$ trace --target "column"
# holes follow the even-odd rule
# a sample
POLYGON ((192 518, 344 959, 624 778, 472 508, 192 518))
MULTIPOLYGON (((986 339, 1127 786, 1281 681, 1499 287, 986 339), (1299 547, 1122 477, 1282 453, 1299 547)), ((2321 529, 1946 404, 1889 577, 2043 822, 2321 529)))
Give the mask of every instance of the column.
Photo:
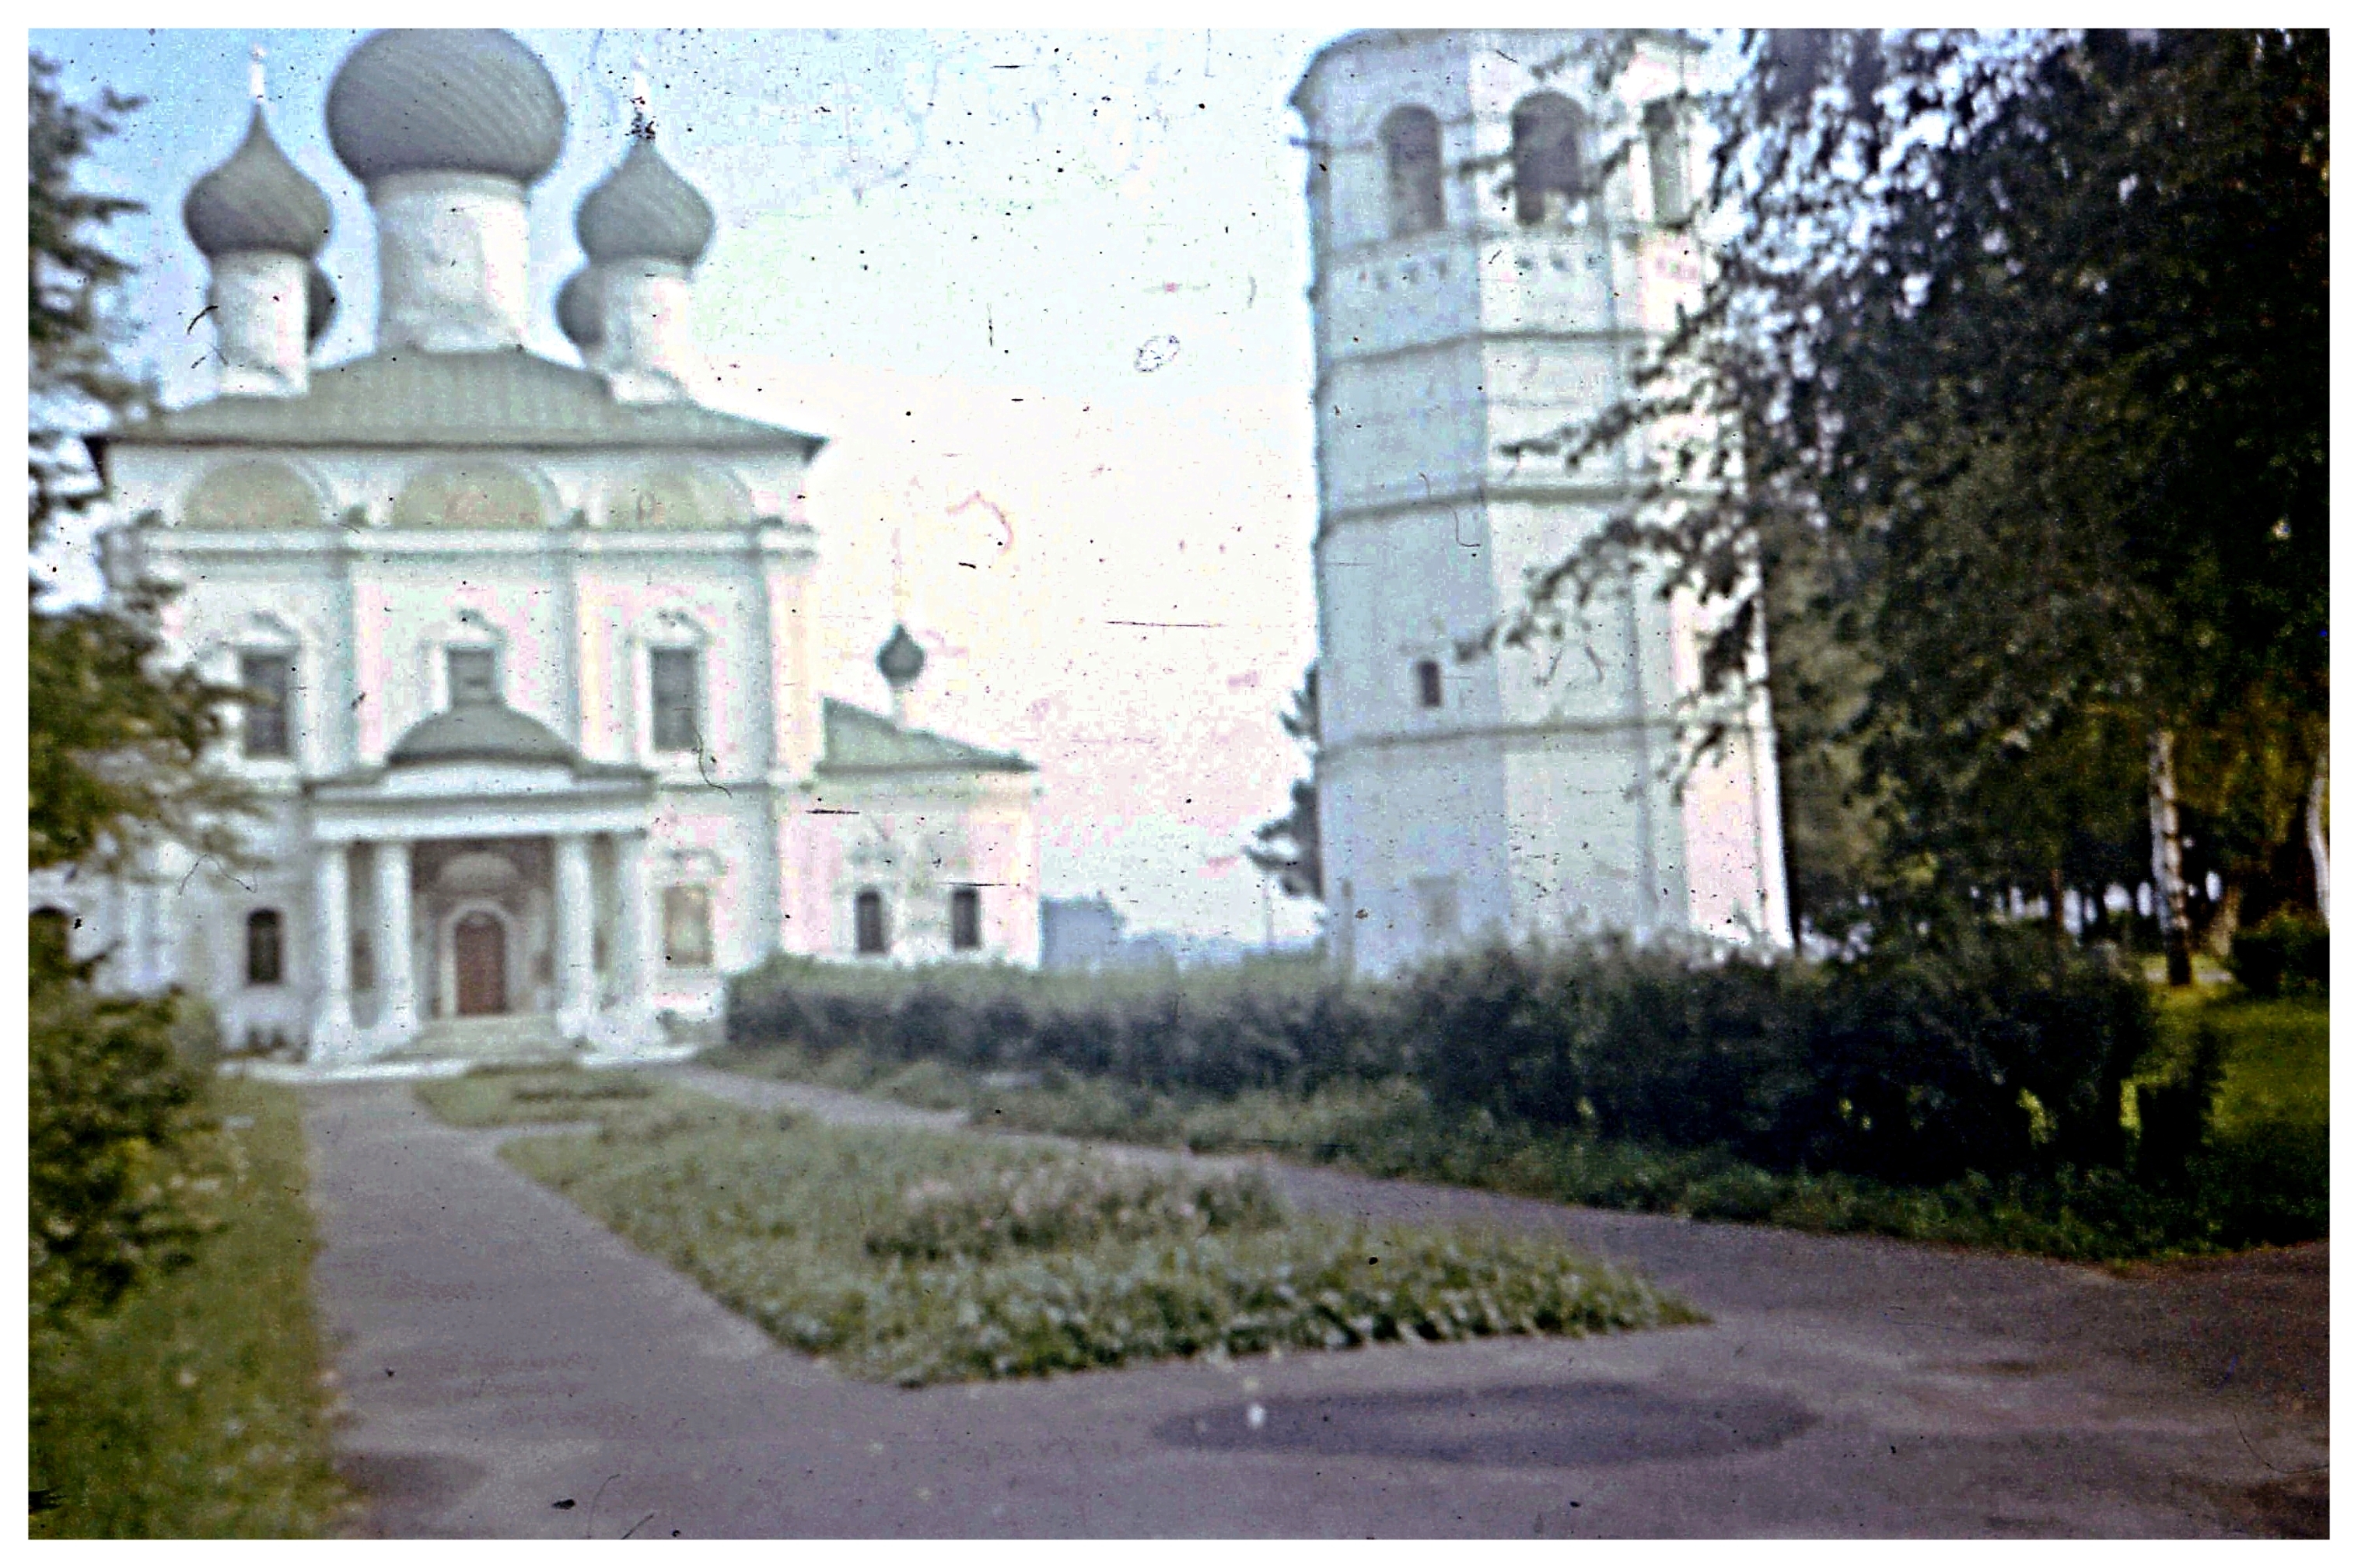
POLYGON ((587 1035, 595 1017, 594 930, 594 897, 587 838, 578 833, 558 836, 556 840, 557 975, 558 989, 557 1022, 560 1032, 569 1039, 587 1035))
POLYGON ((315 1000, 309 1056, 315 1061, 330 1061, 350 1054, 355 1039, 351 1000, 351 936, 349 925, 348 847, 339 841, 315 844, 312 926, 315 940, 314 981, 315 1000))
POLYGON ((376 980, 379 997, 378 1029, 387 1050, 407 1044, 419 1031, 414 968, 414 935, 412 926, 412 848, 406 839, 380 840, 373 849, 376 980))
POLYGON ((650 989, 645 962, 649 950, 645 923, 647 894, 644 883, 645 836, 640 833, 617 834, 613 839, 616 903, 612 953, 618 995, 615 1011, 633 1030, 649 1012, 650 989))

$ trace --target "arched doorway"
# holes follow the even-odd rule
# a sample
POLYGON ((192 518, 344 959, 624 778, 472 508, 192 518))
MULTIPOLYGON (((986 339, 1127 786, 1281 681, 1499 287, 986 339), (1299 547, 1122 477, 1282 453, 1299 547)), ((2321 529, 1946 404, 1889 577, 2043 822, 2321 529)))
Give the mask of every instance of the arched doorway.
POLYGON ((460 918, 453 931, 453 953, 456 975, 457 1011, 460 1017, 506 1013, 508 1010, 506 963, 507 933, 499 916, 479 909, 460 918))

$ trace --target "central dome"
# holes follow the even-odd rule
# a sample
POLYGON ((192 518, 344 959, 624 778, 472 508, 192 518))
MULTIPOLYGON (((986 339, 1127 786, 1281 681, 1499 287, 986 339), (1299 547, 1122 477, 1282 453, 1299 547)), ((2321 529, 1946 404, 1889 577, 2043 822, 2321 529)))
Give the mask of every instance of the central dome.
POLYGON ((535 719, 497 702, 461 703, 426 719, 408 730, 387 753, 387 762, 394 765, 460 761, 571 763, 575 754, 557 735, 535 719))
POLYGON ((503 177, 529 186, 553 167, 563 148, 567 113, 558 89, 539 57, 512 35, 497 30, 393 29, 375 33, 358 45, 341 65, 329 91, 326 112, 331 143, 341 161, 362 181, 409 172, 469 172, 503 177))

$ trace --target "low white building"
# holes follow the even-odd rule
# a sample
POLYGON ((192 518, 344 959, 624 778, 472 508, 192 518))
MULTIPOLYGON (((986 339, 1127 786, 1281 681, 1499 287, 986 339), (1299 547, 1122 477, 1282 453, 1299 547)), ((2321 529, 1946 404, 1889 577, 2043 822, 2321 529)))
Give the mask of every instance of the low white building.
MULTIPOLYGON (((259 864, 224 867, 168 849, 116 880, 44 874, 32 899, 76 920, 75 952, 108 952, 107 980, 128 989, 179 985, 211 1000, 233 1043, 283 1041, 322 1061, 569 1042, 630 1051, 659 1041, 661 1015, 713 1016, 727 976, 776 952, 886 961, 963 957, 1038 962, 1037 775, 1029 764, 825 697, 811 684, 812 593, 819 544, 805 517, 804 483, 820 439, 703 408, 687 395, 688 290, 715 224, 703 198, 640 135, 576 216, 588 265, 557 300, 581 368, 528 353, 527 195, 561 150, 567 110, 542 61, 507 34, 390 31, 357 45, 329 89, 326 115, 337 157, 365 186, 377 225, 380 306, 375 351, 324 369, 308 358, 335 303, 317 265, 330 209, 272 141, 258 104, 243 144, 190 189, 184 218, 211 267, 221 395, 92 442, 125 523, 103 540, 110 585, 146 577, 178 585, 164 627, 171 647, 248 697, 233 712, 222 763, 252 784, 265 810, 245 834, 259 864)), ((923 652, 900 630, 879 658, 896 696, 922 673, 923 652)))
POLYGON ((1560 460, 1509 457, 1509 444, 1548 435, 1612 405, 1628 387, 1636 360, 1700 289, 1702 259, 1684 218, 1702 170, 1687 125, 1696 47, 1674 35, 1455 31, 1354 33, 1320 51, 1293 97, 1307 128, 1320 508, 1315 565, 1319 608, 1320 830, 1331 954, 1348 969, 1379 974, 1480 939, 1696 932, 1733 941, 1789 942, 1773 739, 1765 700, 1730 713, 1731 741, 1676 787, 1684 750, 1696 730, 1698 606, 1660 597, 1642 565, 1597 598, 1560 643, 1464 661, 1456 652, 1523 602, 1527 572, 1562 560, 1640 492, 1642 435, 1569 472, 1560 460))

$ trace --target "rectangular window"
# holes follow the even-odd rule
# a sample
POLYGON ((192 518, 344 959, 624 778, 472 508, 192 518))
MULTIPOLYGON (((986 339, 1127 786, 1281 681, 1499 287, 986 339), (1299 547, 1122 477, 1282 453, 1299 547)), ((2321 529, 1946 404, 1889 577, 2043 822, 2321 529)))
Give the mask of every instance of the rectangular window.
POLYGON ((1423 937, 1429 941, 1446 941, 1459 935, 1460 920, 1457 889, 1453 877, 1417 879, 1413 885, 1423 937))
POLYGON ((246 921, 246 974, 248 985, 274 986, 283 983, 283 925, 281 914, 274 910, 260 910, 250 914, 246 921))
POLYGON ((1688 216, 1689 201, 1686 140, 1683 123, 1678 105, 1666 100, 1647 104, 1644 114, 1655 222, 1667 224, 1682 222, 1688 216))
POLYGON ((697 751, 702 749, 698 657, 694 649, 654 649, 650 654, 650 679, 653 716, 653 745, 656 750, 672 752, 697 751))
POLYGON ((451 648, 445 651, 450 706, 496 704, 501 701, 495 650, 485 648, 451 648))
POLYGON ((255 758, 282 758, 291 755, 290 699, 293 683, 293 660, 283 654, 247 654, 242 656, 239 685, 245 689, 242 741, 244 755, 255 758))
POLYGON ((666 965, 679 968, 709 968, 713 961, 708 889, 698 886, 676 886, 664 891, 664 927, 666 965))
POLYGON ((860 892, 855 900, 855 946, 859 955, 880 956, 889 952, 889 937, 886 925, 884 903, 881 893, 873 890, 860 892))
POLYGON ((1443 707, 1443 691, 1441 668, 1437 661, 1424 660, 1416 664, 1416 676, 1419 706, 1424 708, 1434 709, 1443 707))
POLYGON ((982 946, 980 896, 979 890, 971 886, 953 889, 950 895, 950 941, 953 951, 977 951, 982 946))

